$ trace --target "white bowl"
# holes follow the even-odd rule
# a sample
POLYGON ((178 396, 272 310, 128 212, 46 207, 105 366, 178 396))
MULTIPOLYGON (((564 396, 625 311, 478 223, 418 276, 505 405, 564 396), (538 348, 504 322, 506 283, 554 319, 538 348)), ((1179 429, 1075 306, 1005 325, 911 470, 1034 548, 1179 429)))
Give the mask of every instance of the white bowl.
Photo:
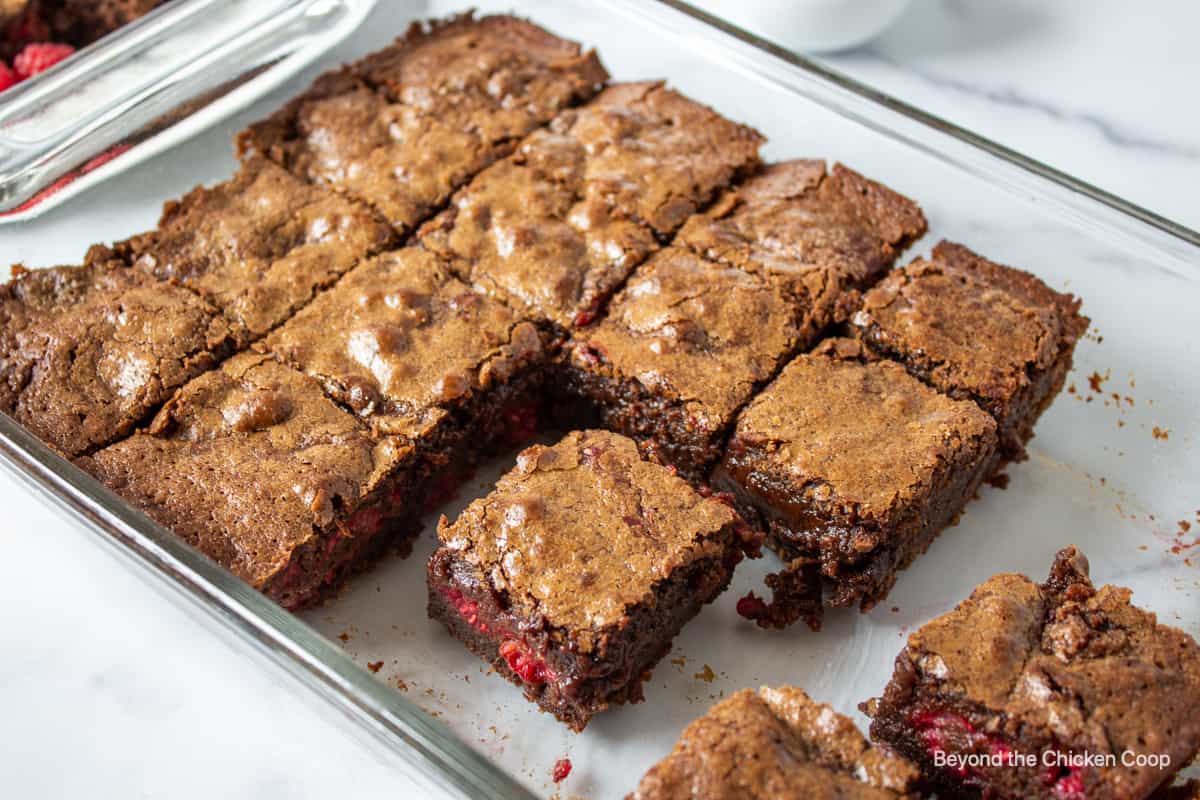
POLYGON ((696 5, 753 33, 793 50, 815 52, 842 50, 862 44, 876 37, 895 22, 912 0, 750 0, 693 0, 696 5))

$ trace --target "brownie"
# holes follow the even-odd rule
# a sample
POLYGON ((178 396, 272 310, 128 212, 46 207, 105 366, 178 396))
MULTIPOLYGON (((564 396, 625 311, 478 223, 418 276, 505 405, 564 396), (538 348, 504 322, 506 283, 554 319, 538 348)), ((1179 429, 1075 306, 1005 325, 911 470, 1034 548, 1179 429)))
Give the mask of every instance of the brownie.
POLYGON ((14 279, 0 287, 0 408, 53 447, 72 457, 109 443, 126 434, 164 402, 178 386, 217 363, 233 347, 229 327, 215 308, 185 289, 163 284, 120 264, 112 262, 34 270, 14 269, 14 279))
POLYGON ((459 276, 562 332, 591 321, 611 293, 657 245, 656 235, 670 234, 689 214, 756 162, 761 137, 656 82, 611 86, 585 106, 561 113, 549 126, 528 136, 511 157, 488 168, 456 195, 450 207, 422 229, 422 244, 446 256, 459 276))
POLYGON ((777 688, 743 689, 716 704, 684 730, 672 753, 649 770, 627 800, 763 800, 790 797, 813 800, 915 798, 919 774, 915 766, 903 758, 868 743, 851 720, 823 704, 816 703, 801 689, 784 686, 777 688))
MULTIPOLYGON (((253 159, 244 164, 233 179, 209 188, 198 187, 180 200, 167 203, 157 229, 114 245, 113 252, 146 273, 184 285, 210 300, 228 316, 241 344, 261 337, 309 301, 318 290, 329 285, 365 257, 386 247, 393 233, 365 207, 299 181, 267 160, 253 159)), ((108 248, 92 248, 101 259, 111 256, 108 248)))
POLYGON ((566 347, 561 388, 585 400, 606 427, 635 438, 660 461, 677 466, 687 478, 702 479, 719 456, 738 410, 806 342, 806 333, 811 327, 811 306, 790 292, 790 283, 768 274, 758 274, 702 258, 683 248, 671 247, 656 254, 635 272, 598 324, 578 331, 566 347))
POLYGON ((33 0, 49 27, 52 40, 69 43, 77 47, 85 46, 141 17, 162 4, 167 0, 33 0))
POLYGON ((487 453, 491 446, 519 443, 533 433, 537 423, 537 390, 540 386, 544 356, 542 339, 536 327, 519 319, 505 306, 472 290, 450 274, 434 255, 416 246, 383 254, 359 266, 267 339, 262 348, 320 381, 329 395, 380 433, 400 437, 422 450, 430 471, 451 461, 466 464, 487 453))
POLYGON ((740 503, 762 515, 771 546, 789 565, 769 581, 776 594, 771 607, 751 596, 739 603, 739 611, 765 625, 784 626, 803 616, 817 628, 822 606, 859 606, 866 612, 888 594, 899 570, 907 567, 945 526, 954 522, 996 460, 996 422, 973 403, 942 396, 892 362, 854 357, 861 350, 854 341, 833 340, 812 353, 800 355, 742 411, 713 481, 718 488, 734 493, 740 503))
POLYGON ((410 505, 412 448, 394 437, 376 437, 366 425, 328 399, 315 381, 265 355, 243 353, 187 384, 164 406, 148 429, 80 460, 80 465, 123 497, 233 573, 291 610, 324 599, 349 573, 393 543, 409 547, 419 509, 410 505))
POLYGON ((639 702, 650 670, 669 650, 671 641, 685 623, 727 586, 732 570, 753 538, 729 504, 702 496, 667 469, 641 459, 635 442, 609 431, 572 431, 554 446, 534 445, 520 453, 515 468, 502 477, 490 494, 471 503, 453 523, 443 517, 438 530, 441 543, 428 565, 430 615, 539 705, 575 730, 582 730, 593 715, 616 703, 639 702))
POLYGON ((1025 443, 1032 437, 1035 422, 1059 392, 1071 367, 1074 346, 1090 322, 1079 313, 1080 301, 1069 294, 1057 293, 1032 274, 991 262, 956 243, 938 243, 929 259, 920 259, 891 274, 865 296, 850 322, 856 336, 877 352, 904 365, 913 374, 952 397, 975 400, 997 419, 1002 450, 1007 461, 1023 459, 1025 443))
POLYGON ((1200 746, 1200 646, 1186 633, 1157 623, 1155 615, 1131 605, 1129 589, 1110 586, 1095 589, 1089 578, 1087 560, 1072 546, 1057 554, 1047 582, 1039 585, 1021 574, 998 574, 977 587, 965 602, 911 634, 883 696, 863 706, 872 719, 871 738, 889 743, 917 762, 930 782, 946 797, 1042 798, 1068 800, 1148 797, 1195 757, 1200 746))
POLYGON ((367 202, 403 234, 410 231, 447 201, 451 193, 484 167, 511 152, 518 140, 565 108, 592 96, 608 77, 593 51, 584 53, 578 44, 563 40, 526 21, 509 16, 475 18, 468 14, 423 26, 415 25, 391 46, 342 70, 319 77, 312 88, 267 120, 254 125, 238 137, 242 155, 264 154, 305 180, 322 183, 367 202))
POLYGON ((840 297, 847 289, 861 289, 873 283, 892 265, 903 250, 925 233, 927 224, 916 203, 838 163, 827 173, 823 160, 794 160, 767 165, 761 172, 725 193, 711 208, 690 218, 674 240, 706 257, 792 281, 794 293, 805 297, 812 309, 810 337, 833 321, 840 297))

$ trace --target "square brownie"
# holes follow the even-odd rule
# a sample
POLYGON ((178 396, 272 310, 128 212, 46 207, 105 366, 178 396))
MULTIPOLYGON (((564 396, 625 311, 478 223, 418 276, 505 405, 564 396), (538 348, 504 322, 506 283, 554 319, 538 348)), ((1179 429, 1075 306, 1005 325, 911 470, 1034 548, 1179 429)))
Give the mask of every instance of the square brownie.
POLYGON ((535 390, 540 384, 543 362, 543 344, 538 330, 500 303, 475 292, 451 275, 434 255, 416 246, 382 254, 358 266, 265 340, 261 347, 320 382, 329 396, 383 434, 401 437, 418 449, 430 470, 447 466, 446 456, 461 451, 467 461, 486 450, 492 442, 514 443, 530 436, 537 422, 535 390))
POLYGON ((375 436, 363 423, 328 399, 317 382, 263 355, 243 353, 187 384, 164 406, 148 429, 79 460, 80 465, 123 497, 233 573, 291 610, 310 605, 335 590, 344 577, 395 541, 408 548, 419 513, 406 503, 413 494, 411 479, 412 448, 395 438, 375 436))
POLYGON ((883 748, 870 745, 850 719, 813 700, 801 689, 785 686, 775 688, 743 689, 716 704, 684 730, 672 752, 648 771, 628 800, 773 800, 780 797, 879 800, 918 797, 919 772, 913 764, 883 748))
POLYGON ((391 46, 339 71, 321 76, 309 90, 268 119, 254 125, 238 137, 242 155, 265 155, 306 181, 318 182, 370 204, 400 233, 408 233, 447 201, 452 192, 485 166, 510 153, 519 139, 550 119, 562 109, 592 97, 608 76, 593 52, 583 53, 579 45, 559 38, 526 21, 509 16, 474 18, 470 14, 423 26, 415 25, 391 46))
MULTIPOLYGON (((270 331, 362 259, 383 249, 392 240, 391 230, 363 206, 301 182, 267 160, 254 159, 243 165, 234 178, 211 188, 198 187, 178 201, 167 202, 158 229, 114 245, 115 252, 145 273, 186 286, 211 301, 226 314, 243 344, 270 331)), ((107 248, 93 248, 103 257, 108 254, 107 248)))
POLYGON ((928 259, 920 259, 891 274, 865 295, 850 322, 855 335, 874 351, 905 366, 913 374, 952 397, 974 400, 996 418, 1004 460, 1023 460, 1025 443, 1032 437, 1035 422, 1061 389, 1071 365, 1074 347, 1090 321, 1079 313, 1080 301, 1073 296, 1054 291, 1034 275, 989 261, 958 244, 942 241, 928 259))
POLYGON ((759 512, 765 520, 769 543, 789 565, 770 581, 776 601, 769 607, 751 596, 739 603, 739 612, 765 625, 784 626, 805 615, 813 628, 819 625, 821 606, 859 606, 866 612, 888 594, 899 570, 908 566, 944 527, 954 522, 996 460, 996 426, 993 419, 971 402, 952 399, 928 387, 894 363, 852 356, 860 351, 855 342, 833 340, 812 353, 798 356, 740 414, 723 459, 714 474, 714 485, 734 493, 740 503, 759 512))
POLYGON ((1154 614, 1131 605, 1129 589, 1110 586, 1095 589, 1089 578, 1087 560, 1072 546, 1058 553, 1046 582, 1040 585, 1020 574, 999 574, 977 587, 965 602, 911 634, 883 696, 862 706, 873 719, 870 734, 913 759, 942 796, 1082 800, 1086 798, 1146 799, 1193 759, 1200 748, 1200 646, 1185 632, 1159 624, 1154 614))
POLYGON ((87 265, 33 270, 14 268, 14 279, 0 287, 0 409, 67 456, 79 455, 123 437, 167 399, 177 387, 216 364, 232 350, 231 330, 219 311, 186 289, 164 284, 114 261, 87 265))
POLYGON ((586 401, 606 427, 637 439, 657 460, 674 465, 691 479, 704 480, 708 468, 718 459, 737 412, 788 358, 808 343, 812 309, 803 298, 792 296, 789 282, 702 258, 687 249, 672 247, 658 253, 638 269, 599 323, 578 331, 567 345, 560 387, 586 401))
POLYGON ((476 500, 452 523, 443 516, 438 528, 441 544, 428 564, 430 615, 539 705, 575 730, 582 730, 592 716, 617 703, 641 701, 650 669, 665 655, 681 627, 727 586, 734 566, 754 541, 734 510, 725 502, 702 496, 668 470, 643 460, 634 441, 606 431, 575 431, 553 446, 535 445, 520 453, 515 468, 502 477, 490 495, 476 500))
POLYGON ((827 173, 824 161, 794 160, 772 164, 724 194, 711 208, 690 218, 674 241, 708 258, 792 281, 794 292, 807 297, 812 310, 813 335, 834 321, 839 299, 846 290, 866 288, 891 267, 902 251, 924 234, 928 225, 919 207, 911 200, 838 163, 827 173))
POLYGON ((463 279, 562 331, 591 322, 609 296, 656 246, 656 235, 669 235, 690 214, 736 177, 755 165, 762 136, 655 82, 611 86, 585 106, 561 113, 549 126, 526 137, 514 155, 484 171, 456 195, 450 207, 422 229, 422 244, 442 254, 463 279))

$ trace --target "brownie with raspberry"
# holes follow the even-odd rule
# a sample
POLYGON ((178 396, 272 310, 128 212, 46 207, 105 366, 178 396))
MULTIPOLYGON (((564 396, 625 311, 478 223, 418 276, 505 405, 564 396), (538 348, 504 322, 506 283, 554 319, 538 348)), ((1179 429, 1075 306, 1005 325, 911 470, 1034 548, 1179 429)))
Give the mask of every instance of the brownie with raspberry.
POLYGON ((657 460, 677 466, 686 477, 703 481, 709 467, 718 459, 738 410, 800 349, 809 345, 808 336, 813 327, 812 306, 792 292, 790 282, 770 273, 753 272, 699 256, 687 249, 669 246, 638 268, 597 324, 577 331, 566 347, 561 388, 585 401, 606 427, 634 438, 657 460))
POLYGON ((538 395, 544 364, 544 347, 538 329, 495 300, 479 294, 454 277, 434 255, 416 246, 382 254, 355 268, 262 342, 261 348, 321 383, 327 394, 381 434, 400 438, 419 450, 419 459, 430 473, 456 469, 455 465, 473 460, 493 447, 519 443, 532 434, 537 422, 538 395))
POLYGON ((911 762, 885 749, 870 744, 850 719, 811 699, 803 690, 788 686, 744 689, 721 701, 685 729, 671 753, 647 772, 628 800, 765 800, 784 797, 856 800, 893 800, 918 797, 919 772, 911 762))
POLYGON ((927 230, 926 219, 914 201, 838 163, 827 171, 824 160, 794 160, 770 164, 759 173, 731 189, 707 210, 690 218, 674 241, 708 258, 787 280, 793 292, 811 307, 806 337, 810 339, 835 320, 839 301, 846 290, 867 288, 892 266, 900 254, 927 230))
POLYGON ((643 700, 643 684, 682 626, 727 586, 734 566, 757 542, 731 506, 713 497, 704 497, 668 469, 643 460, 634 441, 608 431, 574 431, 552 446, 535 445, 524 450, 490 494, 471 503, 452 523, 443 516, 439 526, 440 545, 428 564, 429 614, 506 678, 524 689, 525 696, 575 730, 582 730, 593 716, 615 704, 643 700))
POLYGON ((1082 800, 1086 798, 1142 799, 1153 795, 1194 758, 1200 748, 1200 646, 1184 632, 1158 623, 1154 614, 1131 605, 1131 590, 1112 586, 1095 587, 1090 580, 1087 559, 1072 546, 1057 554, 1046 583, 1039 584, 1022 575, 1002 574, 985 581, 960 605, 911 634, 884 694, 862 707, 872 718, 871 735, 914 760, 942 796, 1082 800))
POLYGON ((129 433, 186 381, 215 365, 233 349, 230 327, 218 310, 186 289, 162 283, 116 262, 98 262, 90 265, 31 270, 16 268, 13 279, 0 287, 0 409, 64 454, 73 457, 109 443, 129 433))
POLYGON ((423 244, 445 256, 459 276, 562 333, 592 320, 613 291, 657 245, 657 236, 671 234, 689 214, 757 163, 762 136, 655 82, 612 85, 584 106, 561 113, 547 127, 526 137, 512 156, 485 170, 455 195, 448 209, 421 229, 423 244))
POLYGON ((231 179, 210 188, 198 187, 178 201, 166 203, 158 228, 107 248, 95 247, 91 258, 110 258, 114 253, 147 274, 188 287, 222 309, 242 344, 257 339, 273 329, 364 258, 384 249, 393 239, 392 230, 364 206, 302 182, 268 160, 252 158, 231 179))
POLYGON ((291 610, 311 605, 336 590, 345 577, 393 544, 407 550, 418 528, 420 490, 413 476, 414 448, 396 437, 379 437, 364 423, 326 397, 318 382, 264 355, 243 352, 184 386, 159 412, 148 429, 79 460, 80 465, 134 505, 243 580, 291 610))
POLYGON ((973 400, 996 417, 1005 460, 1022 460, 1036 421, 1060 391, 1072 363, 1074 348, 1090 321, 1079 313, 1080 301, 1072 295, 1055 291, 1034 275, 989 261, 959 244, 942 241, 928 258, 921 258, 889 275, 863 297, 850 322, 855 335, 874 351, 905 366, 912 374, 953 397, 973 400))
POLYGON ((802 617, 818 628, 823 607, 859 605, 864 612, 887 596, 899 572, 924 551, 943 528, 954 522, 996 462, 996 422, 972 402, 950 398, 923 384, 895 363, 871 358, 855 341, 829 340, 813 352, 798 356, 740 413, 723 458, 713 476, 714 486, 733 493, 739 503, 761 515, 767 529, 767 542, 788 565, 768 581, 776 596, 769 606, 751 595, 739 602, 739 612, 764 626, 782 627, 802 617))
POLYGON ((516 142, 565 108, 592 97, 608 76, 595 55, 524 20, 509 16, 474 17, 469 14, 413 27, 393 45, 339 71, 320 76, 312 88, 270 118, 252 126, 239 136, 239 149, 244 155, 261 154, 273 159, 304 180, 319 183, 370 204, 401 234, 412 230, 445 203, 453 192, 486 166, 512 152, 516 142))

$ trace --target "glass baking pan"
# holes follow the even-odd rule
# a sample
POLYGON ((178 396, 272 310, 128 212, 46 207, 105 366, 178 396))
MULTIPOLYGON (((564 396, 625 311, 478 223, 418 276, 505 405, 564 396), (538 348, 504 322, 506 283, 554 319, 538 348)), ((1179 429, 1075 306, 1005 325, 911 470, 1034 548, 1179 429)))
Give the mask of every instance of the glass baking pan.
POLYGON ((180 142, 249 104, 280 84, 357 29, 376 0, 173 0, 77 52, 61 64, 0 94, 0 223, 28 219, 180 142))
MULTIPOLYGON (((1200 236, 675 3, 504 0, 478 3, 485 10, 514 10, 563 35, 596 47, 616 79, 659 77, 768 135, 767 158, 816 157, 840 160, 920 201, 932 228, 910 255, 927 252, 940 237, 958 240, 993 258, 1031 270, 1056 287, 1080 294, 1094 326, 1078 348, 1069 387, 1040 421, 1028 461, 1011 467, 1008 489, 988 488, 900 579, 890 598, 869 614, 832 612, 819 635, 800 627, 781 633, 763 632, 737 617, 733 604, 775 566, 772 556, 742 565, 730 590, 687 626, 646 687, 646 703, 611 710, 577 736, 534 708, 425 616, 424 558, 433 547, 427 530, 411 559, 385 561, 324 607, 296 616, 283 611, 189 549, 0 416, 1 461, 34 491, 174 591, 170 595, 224 624, 212 627, 247 650, 264 652, 310 694, 347 712, 331 723, 367 732, 404 779, 419 782, 424 793, 467 797, 624 796, 644 769, 668 751, 682 728, 715 699, 745 686, 793 682, 847 714, 882 689, 906 633, 964 598, 975 585, 996 572, 1021 571, 1041 579, 1058 547, 1075 542, 1089 556, 1096 581, 1131 586, 1136 602, 1194 635, 1200 634, 1195 536, 1200 517, 1198 427, 1194 398, 1200 395, 1200 346, 1193 332, 1200 301, 1200 236), (574 763, 570 778, 556 787, 551 766, 564 755, 574 763)), ((89 242, 124 237, 152 225, 162 201, 233 172, 228 136, 302 88, 311 71, 262 103, 48 215, 3 230, 4 257, 37 266, 77 260, 89 242)), ((459 3, 390 1, 375 8, 358 34, 323 61, 328 66, 379 47, 415 19, 462 10, 459 3)), ((511 464, 511 456, 488 466, 442 512, 452 515, 511 464)))

